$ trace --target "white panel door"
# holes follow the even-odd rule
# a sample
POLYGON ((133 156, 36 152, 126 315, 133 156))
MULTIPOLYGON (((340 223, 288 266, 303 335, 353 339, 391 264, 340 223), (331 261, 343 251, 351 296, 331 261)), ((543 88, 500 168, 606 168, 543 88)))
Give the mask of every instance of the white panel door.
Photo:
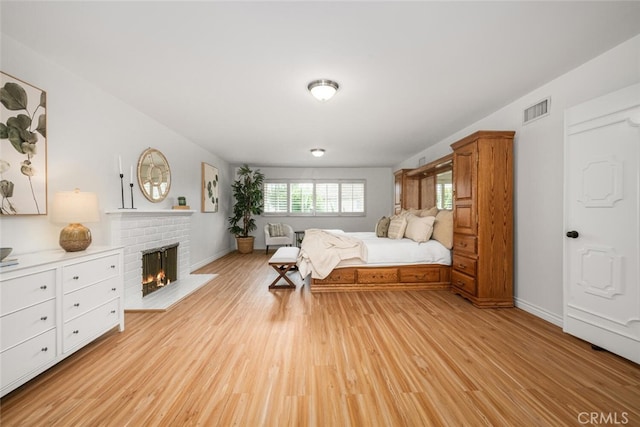
POLYGON ((640 199, 639 195, 640 175, 640 88, 639 84, 571 108, 565 112, 565 213, 564 264, 564 331, 640 364, 640 199))

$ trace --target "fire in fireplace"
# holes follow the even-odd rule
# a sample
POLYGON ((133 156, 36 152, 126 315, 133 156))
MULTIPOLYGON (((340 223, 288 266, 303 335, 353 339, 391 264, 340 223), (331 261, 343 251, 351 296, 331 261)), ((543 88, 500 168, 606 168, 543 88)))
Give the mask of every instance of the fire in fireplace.
POLYGON ((179 243, 143 251, 142 254, 142 293, 143 297, 169 284, 177 279, 177 251, 179 243))

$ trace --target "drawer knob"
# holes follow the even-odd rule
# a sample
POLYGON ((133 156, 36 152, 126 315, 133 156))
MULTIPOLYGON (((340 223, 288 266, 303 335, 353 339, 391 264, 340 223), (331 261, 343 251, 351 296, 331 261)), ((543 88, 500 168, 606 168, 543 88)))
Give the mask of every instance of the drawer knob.
POLYGON ((43 352, 47 352, 48 351, 48 347, 45 347, 41 348, 42 353, 43 352))
POLYGON ((115 265, 111 265, 110 268, 114 269, 117 267, 115 265))
POLYGON ((80 304, 78 303, 74 303, 73 306, 75 307, 79 307, 80 304))
POLYGON ((40 320, 45 321, 49 318, 46 316, 44 316, 40 318, 40 320))
POLYGON ((465 265, 461 264, 460 265, 459 263, 458 268, 463 269, 467 268, 466 267, 465 265))
POLYGON ((73 334, 79 334, 79 330, 75 330, 74 329, 73 334))
POLYGON ((111 310, 111 314, 115 314, 116 312, 116 310, 111 310))
POLYGON ((79 276, 73 276, 73 280, 78 280, 79 278, 79 276))
POLYGON ((116 288, 111 288, 112 291, 116 291, 118 289, 116 288))
POLYGON ((40 289, 45 290, 47 289, 47 286, 46 285, 42 285, 41 287, 40 285, 40 289))

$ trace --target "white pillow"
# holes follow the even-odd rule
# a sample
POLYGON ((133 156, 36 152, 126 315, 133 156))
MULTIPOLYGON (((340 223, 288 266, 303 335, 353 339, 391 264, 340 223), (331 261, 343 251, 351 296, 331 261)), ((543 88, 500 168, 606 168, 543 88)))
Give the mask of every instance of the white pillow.
POLYGON ((405 232, 405 237, 409 238, 414 241, 419 242, 424 242, 428 241, 431 237, 433 230, 433 225, 435 221, 435 216, 421 217, 413 216, 413 215, 408 218, 408 223, 405 232))
POLYGON ((391 219, 389 226, 388 233, 388 237, 392 239, 400 239, 404 236, 407 225, 407 221, 405 217, 401 217, 399 216, 391 219))

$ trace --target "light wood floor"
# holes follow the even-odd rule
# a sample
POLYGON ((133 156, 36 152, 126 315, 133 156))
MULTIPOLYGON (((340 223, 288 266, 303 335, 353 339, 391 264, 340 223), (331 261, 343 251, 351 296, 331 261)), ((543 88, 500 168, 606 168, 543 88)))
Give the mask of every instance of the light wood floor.
POLYGON ((1 400, 1 426, 153 426, 157 425, 250 426, 415 426, 436 425, 459 426, 578 426, 591 419, 593 413, 617 424, 640 425, 640 366, 606 352, 594 352, 587 343, 562 333, 561 329, 518 309, 480 310, 446 291, 372 292, 311 295, 307 289, 267 291, 276 274, 267 264, 268 257, 261 252, 250 255, 231 254, 200 270, 221 275, 165 313, 126 313, 126 332, 113 331, 1 400))

